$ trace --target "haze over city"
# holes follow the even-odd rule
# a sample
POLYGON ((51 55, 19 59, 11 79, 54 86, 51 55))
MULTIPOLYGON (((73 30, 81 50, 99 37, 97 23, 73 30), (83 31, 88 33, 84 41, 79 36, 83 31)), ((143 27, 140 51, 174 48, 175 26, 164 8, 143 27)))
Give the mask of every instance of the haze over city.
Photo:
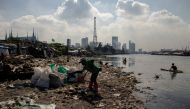
POLYGON ((149 0, 108 0, 110 1, 102 0, 47 0, 43 1, 35 0, 0 0, 0 38, 4 39, 6 31, 8 33, 12 27, 14 37, 18 34, 20 36, 26 36, 27 32, 32 35, 32 30, 34 27, 37 32, 39 40, 44 41, 51 42, 51 39, 54 38, 55 42, 66 43, 66 39, 69 38, 71 39, 73 44, 77 42, 81 42, 81 38, 88 37, 90 41, 92 41, 93 35, 93 21, 95 15, 97 19, 97 37, 99 42, 107 43, 111 43, 112 36, 118 36, 120 43, 126 43, 130 40, 136 43, 137 48, 142 48, 145 50, 158 50, 162 48, 182 49, 190 45, 190 16, 188 13, 189 8, 188 4, 190 3, 188 0, 166 0, 168 1, 162 0, 157 1, 149 0))

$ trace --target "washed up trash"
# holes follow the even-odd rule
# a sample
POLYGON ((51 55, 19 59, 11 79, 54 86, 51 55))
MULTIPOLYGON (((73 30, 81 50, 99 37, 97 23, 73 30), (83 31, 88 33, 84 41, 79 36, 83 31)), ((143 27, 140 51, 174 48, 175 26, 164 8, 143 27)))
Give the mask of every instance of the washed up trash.
POLYGON ((45 105, 35 104, 33 105, 25 105, 20 108, 23 109, 55 109, 56 107, 56 105, 55 104, 45 105))
POLYGON ((63 85, 63 81, 61 81, 61 80, 57 75, 53 74, 49 74, 49 87, 52 88, 57 88, 62 86, 63 85))
POLYGON ((31 79, 31 83, 35 86, 43 89, 53 88, 57 88, 63 86, 64 82, 65 77, 66 78, 64 74, 59 73, 59 72, 54 70, 54 72, 52 72, 52 69, 54 65, 50 65, 51 67, 48 66, 43 68, 44 67, 35 67, 34 70, 34 74, 31 79))
POLYGON ((76 94, 73 98, 74 100, 78 100, 79 99, 77 95, 76 94))
POLYGON ((68 73, 67 81, 71 83, 76 82, 84 82, 84 79, 86 75, 86 73, 84 73, 81 71, 76 71, 72 73, 68 73))
POLYGON ((53 71, 55 67, 55 64, 49 64, 49 66, 51 69, 53 71))
POLYGON ((12 84, 11 84, 7 86, 8 87, 6 88, 13 89, 16 87, 12 84))
POLYGON ((161 75, 155 74, 154 79, 156 80, 161 78, 161 75))
POLYGON ((67 69, 62 66, 59 66, 58 68, 58 72, 61 73, 67 73, 69 71, 67 69))
POLYGON ((116 73, 115 75, 119 77, 122 76, 127 76, 135 73, 131 72, 122 72, 120 73, 116 73))
POLYGON ((51 69, 48 67, 45 68, 37 67, 35 68, 34 69, 34 74, 31 79, 31 83, 35 86, 46 89, 49 88, 49 74, 51 73, 51 69))
POLYGON ((121 95, 118 93, 112 94, 116 97, 119 97, 121 95))
POLYGON ((0 102, 0 108, 3 109, 1 108, 6 109, 55 109, 56 107, 56 105, 54 104, 44 105, 46 104, 39 104, 35 103, 35 102, 34 100, 29 98, 30 97, 24 97, 20 96, 15 99, 13 100, 4 101, 0 102))
POLYGON ((105 106, 105 104, 104 103, 100 103, 95 107, 101 108, 105 106))

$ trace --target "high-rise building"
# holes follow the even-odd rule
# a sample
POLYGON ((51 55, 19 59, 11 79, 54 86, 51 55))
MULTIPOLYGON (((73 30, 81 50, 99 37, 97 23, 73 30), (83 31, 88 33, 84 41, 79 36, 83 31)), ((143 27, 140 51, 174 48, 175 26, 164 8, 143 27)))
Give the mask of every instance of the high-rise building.
POLYGON ((130 41, 129 42, 129 53, 133 54, 134 52, 135 54, 135 43, 130 41))
POLYGON ((122 48, 123 51, 127 51, 127 44, 125 43, 123 43, 122 48))
POLYGON ((115 49, 120 50, 121 48, 121 43, 119 41, 117 44, 117 48, 115 49))
POLYGON ((140 48, 138 52, 141 53, 142 53, 142 47, 141 50, 140 48))
POLYGON ((90 48, 93 50, 94 48, 94 42, 93 41, 89 43, 90 48))
POLYGON ((71 47, 71 39, 67 39, 67 46, 70 47, 71 47))
POLYGON ((80 43, 75 43, 75 47, 78 48, 80 48, 80 43))
POLYGON ((8 39, 7 35, 7 31, 6 30, 5 39, 6 41, 8 39))
POLYGON ((87 48, 88 44, 88 37, 84 37, 86 38, 82 38, 81 41, 81 47, 83 48, 87 48))
POLYGON ((118 47, 118 37, 116 36, 112 36, 112 47, 115 49, 119 48, 118 47))
POLYGON ((93 48, 96 47, 97 47, 97 38, 96 25, 96 17, 94 17, 94 28, 93 41, 93 48))

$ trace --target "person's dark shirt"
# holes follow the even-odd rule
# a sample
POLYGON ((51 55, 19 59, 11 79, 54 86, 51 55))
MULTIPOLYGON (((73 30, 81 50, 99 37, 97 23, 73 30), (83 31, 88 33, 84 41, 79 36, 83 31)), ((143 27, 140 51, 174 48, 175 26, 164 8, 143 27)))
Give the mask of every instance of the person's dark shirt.
POLYGON ((100 67, 99 69, 95 64, 94 66, 94 61, 92 60, 88 60, 90 61, 86 61, 86 64, 85 62, 83 70, 87 70, 92 73, 98 73, 100 71, 100 67))
POLYGON ((171 69, 173 70, 177 70, 177 67, 174 65, 172 65, 171 69))

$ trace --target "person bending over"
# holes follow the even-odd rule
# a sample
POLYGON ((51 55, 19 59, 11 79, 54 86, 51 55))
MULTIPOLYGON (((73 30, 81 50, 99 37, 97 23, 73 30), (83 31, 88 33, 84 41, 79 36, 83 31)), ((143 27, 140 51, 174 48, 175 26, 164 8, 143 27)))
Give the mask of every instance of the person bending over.
POLYGON ((91 76, 89 84, 89 90, 93 90, 94 89, 97 94, 98 92, 98 88, 97 79, 98 75, 101 70, 102 69, 98 67, 94 64, 94 60, 87 60, 83 58, 84 59, 80 59, 82 60, 78 63, 81 63, 83 66, 83 68, 82 72, 86 70, 92 73, 91 76))

